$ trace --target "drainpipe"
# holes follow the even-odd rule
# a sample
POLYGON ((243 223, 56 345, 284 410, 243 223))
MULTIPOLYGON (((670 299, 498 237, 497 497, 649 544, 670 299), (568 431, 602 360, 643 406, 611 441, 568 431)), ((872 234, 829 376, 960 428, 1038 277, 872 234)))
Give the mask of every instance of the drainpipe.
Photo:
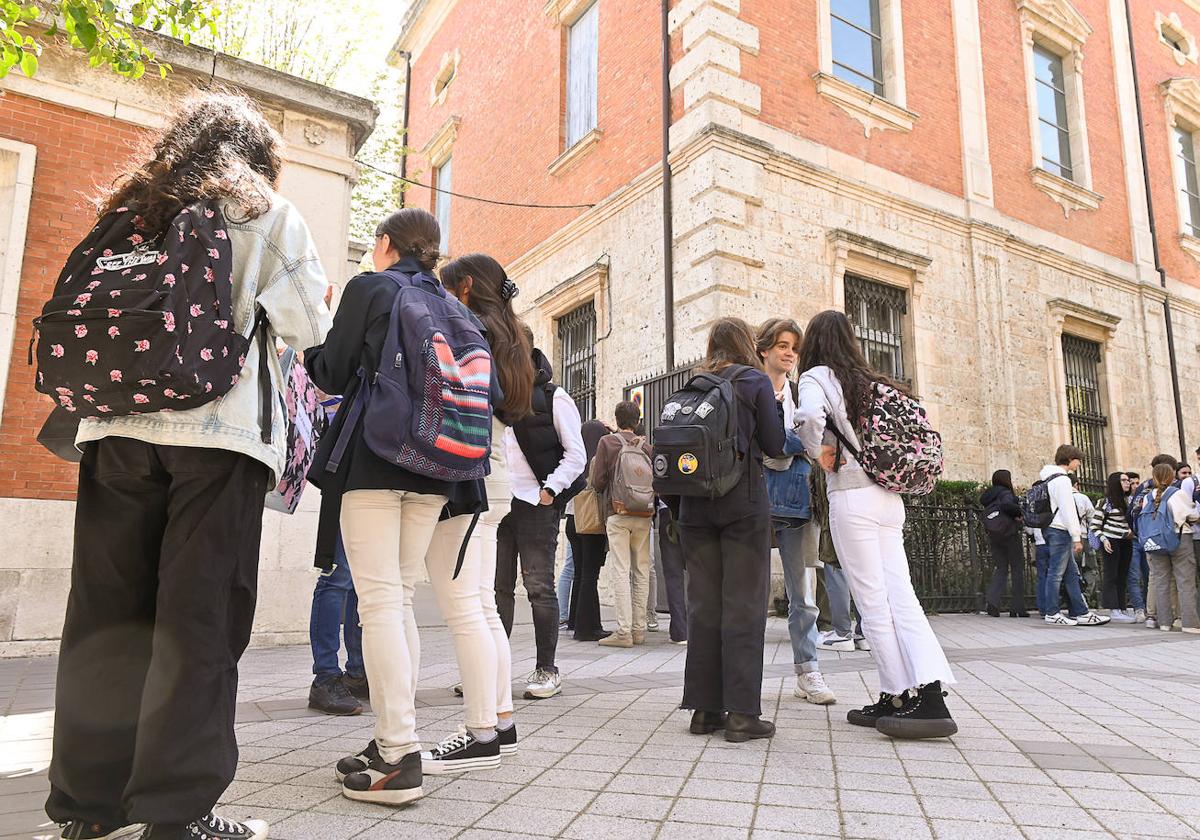
POLYGON ((669 157, 670 151, 671 93, 669 77, 670 67, 669 0, 661 0, 662 79, 662 178, 664 270, 664 311, 665 369, 670 372, 675 366, 675 338, 672 189, 672 173, 669 157))
POLYGON ((402 188, 400 196, 400 207, 404 207, 406 203, 407 185, 408 133, 410 113, 411 91, 411 52, 405 51, 401 53, 405 61, 405 78, 402 121, 402 142, 400 166, 400 172, 402 188))
MULTIPOLYGON (((1144 124, 1142 103, 1138 77, 1133 20, 1129 0, 1124 1, 1134 84, 1134 94, 1138 124, 1138 131, 1147 204, 1148 219, 1155 269, 1159 276, 1161 286, 1165 291, 1167 287, 1167 276, 1161 261, 1147 151, 1147 143, 1144 124)), ((1186 461, 1187 453, 1180 386, 1169 293, 1163 302, 1170 373, 1180 456, 1186 461)))

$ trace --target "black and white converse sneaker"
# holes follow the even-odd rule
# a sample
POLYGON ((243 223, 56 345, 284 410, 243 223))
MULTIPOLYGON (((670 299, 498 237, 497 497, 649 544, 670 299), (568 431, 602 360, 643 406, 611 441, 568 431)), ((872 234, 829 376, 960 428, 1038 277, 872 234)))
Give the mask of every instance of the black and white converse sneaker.
POLYGON ((859 709, 852 709, 847 714, 847 721, 853 725, 874 728, 879 719, 892 715, 899 711, 904 705, 904 697, 900 695, 893 695, 885 692, 881 692, 877 701, 859 709))
POLYGON ((342 782, 346 776, 352 773, 364 772, 372 760, 380 757, 376 741, 372 739, 366 747, 358 754, 340 759, 335 766, 335 774, 338 782, 342 782))
POLYGON ((911 691, 902 708, 893 714, 879 718, 876 724, 877 731, 894 738, 911 739, 938 738, 948 737, 957 733, 958 729, 949 712, 945 703, 946 694, 942 689, 941 681, 935 681, 911 691))
POLYGON ((118 840, 122 838, 130 838, 142 827, 136 824, 121 826, 115 826, 93 823, 80 820, 74 820, 61 825, 62 829, 61 840, 118 840))
POLYGON ((497 732, 500 754, 504 756, 516 755, 518 749, 517 746, 518 741, 515 723, 514 723, 506 729, 497 728, 497 732))
POLYGON ((182 825, 178 824, 157 824, 147 825, 139 840, 265 840, 268 836, 268 825, 265 821, 252 819, 241 822, 220 817, 210 812, 207 816, 182 825))
POLYGON ((396 806, 408 804, 423 797, 423 779, 421 753, 414 752, 406 755, 397 764, 388 764, 378 755, 370 760, 364 771, 347 774, 343 780, 342 794, 349 799, 396 806))
POLYGON ((500 746, 499 735, 486 743, 477 740, 469 730, 460 729, 458 733, 444 740, 430 751, 421 753, 423 774, 439 775, 463 772, 473 770, 494 769, 500 766, 500 746))

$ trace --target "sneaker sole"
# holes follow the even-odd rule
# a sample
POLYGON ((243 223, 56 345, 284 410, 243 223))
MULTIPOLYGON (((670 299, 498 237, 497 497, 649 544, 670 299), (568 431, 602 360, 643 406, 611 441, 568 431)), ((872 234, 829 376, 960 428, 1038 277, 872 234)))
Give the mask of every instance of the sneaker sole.
POLYGON ((819 649, 840 652, 854 652, 856 648, 853 642, 838 642, 840 643, 826 644, 819 645, 819 649))
POLYGON ((855 650, 860 651, 864 651, 868 652, 871 651, 871 647, 869 643, 861 642, 855 642, 855 650))
POLYGON ((523 695, 523 699, 548 699, 562 693, 561 686, 548 693, 535 693, 527 689, 523 695))
POLYGON ((826 699, 814 699, 813 695, 796 688, 793 693, 798 699, 805 700, 811 704, 820 705, 831 705, 836 703, 836 697, 831 695, 826 699))
POLYGON ((422 774, 432 776, 456 774, 476 770, 498 769, 501 765, 500 754, 495 755, 453 760, 429 761, 422 760, 422 774))
POLYGON ((883 718, 872 717, 860 714, 857 709, 847 713, 847 722, 853 725, 863 727, 876 728, 877 721, 883 718))
POLYGON ((362 791, 352 790, 342 786, 342 796, 357 801, 396 806, 406 805, 424 797, 423 787, 396 790, 362 791))
POLYGON ((762 734, 755 734, 743 732, 725 730, 724 738, 727 742, 738 743, 743 743, 751 740, 764 739, 770 739, 775 733, 774 729, 770 733, 762 734))
POLYGON ((501 756, 511 756, 517 754, 518 750, 518 744, 513 744, 509 745, 500 745, 500 752, 501 756))
POLYGON ((949 737, 957 733, 958 729, 957 724, 951 719, 908 719, 889 716, 884 718, 880 718, 876 724, 877 731, 890 737, 901 739, 928 739, 949 737))
POLYGON ((361 715, 363 712, 363 708, 361 705, 352 711, 343 711, 331 710, 309 702, 308 709, 320 712, 329 716, 341 716, 345 717, 361 715))

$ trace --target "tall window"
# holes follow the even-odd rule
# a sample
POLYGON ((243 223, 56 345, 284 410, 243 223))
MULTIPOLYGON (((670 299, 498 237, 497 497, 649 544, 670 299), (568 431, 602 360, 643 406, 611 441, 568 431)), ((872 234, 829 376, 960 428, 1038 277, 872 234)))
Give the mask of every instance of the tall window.
POLYGON ((559 368, 561 372, 561 385, 574 400, 584 421, 595 418, 596 376, 596 314, 594 303, 588 302, 558 319, 557 332, 561 350, 561 358, 559 368))
POLYGON ((1063 333, 1062 343, 1066 380, 1066 394, 1071 440, 1084 454, 1079 476, 1081 488, 1093 492, 1104 492, 1107 472, 1105 448, 1105 430, 1109 421, 1103 411, 1100 381, 1101 346, 1096 342, 1063 333))
POLYGON ((882 44, 882 26, 880 12, 880 0, 830 0, 833 74, 877 96, 885 96, 883 48, 882 44))
POLYGON ((1200 237, 1200 184, 1198 184, 1194 133, 1179 127, 1175 128, 1176 153, 1179 159, 1179 175, 1185 232, 1193 236, 1200 237))
POLYGON ((570 148, 598 125, 598 2, 591 5, 568 29, 567 83, 567 115, 566 146, 570 148))
POLYGON ((1063 59, 1036 44, 1033 49, 1037 99, 1041 162, 1042 169, 1069 180, 1075 180, 1072 161, 1068 107, 1063 59))
POLYGON ((877 370, 899 381, 909 381, 904 358, 904 323, 907 310, 906 290, 848 274, 844 277, 845 289, 845 310, 868 362, 877 370))
POLYGON ((440 250, 444 254, 448 253, 450 238, 450 222, 452 178, 452 158, 447 158, 438 169, 436 177, 435 215, 439 223, 441 234, 440 250))

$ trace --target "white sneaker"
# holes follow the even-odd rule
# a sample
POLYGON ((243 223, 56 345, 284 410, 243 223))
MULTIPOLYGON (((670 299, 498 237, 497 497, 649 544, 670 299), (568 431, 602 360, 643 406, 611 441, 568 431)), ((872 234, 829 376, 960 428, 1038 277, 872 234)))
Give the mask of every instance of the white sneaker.
POLYGON ((1148 616, 1145 621, 1145 626, 1149 629, 1157 629, 1159 626, 1157 618, 1152 616, 1148 616))
POLYGON ((826 650, 830 650, 842 652, 852 652, 856 649, 854 640, 851 635, 841 636, 834 631, 826 631, 821 634, 820 643, 820 648, 826 650))
POLYGON ((867 639, 863 636, 855 636, 853 642, 854 640, 855 649, 861 651, 871 651, 871 646, 867 639))
POLYGON ((1046 615, 1044 618, 1045 623, 1053 625, 1068 626, 1074 626, 1078 623, 1075 619, 1065 616, 1060 613, 1056 613, 1052 615, 1046 615))
POLYGON ((561 693, 561 677, 557 671, 553 672, 539 668, 528 677, 526 690, 524 695, 525 699, 546 699, 561 693))
POLYGON ((1113 623, 1132 623, 1136 620, 1134 616, 1120 609, 1110 610, 1109 617, 1113 623))
POLYGON ((1107 624, 1112 620, 1110 616, 1102 616, 1093 611, 1089 611, 1086 615, 1080 616, 1074 619, 1073 623, 1080 626, 1099 626, 1107 624))
POLYGON ((1134 622, 1141 624, 1145 623, 1147 617, 1144 609, 1138 609, 1133 612, 1134 622))
POLYGON ((807 672, 797 675, 794 694, 797 698, 806 700, 811 703, 821 705, 827 705, 836 703, 836 696, 828 686, 820 672, 807 672))
POLYGON ((1200 634, 1200 628, 1196 627, 1186 627, 1182 628, 1182 633, 1196 634, 1200 634))

